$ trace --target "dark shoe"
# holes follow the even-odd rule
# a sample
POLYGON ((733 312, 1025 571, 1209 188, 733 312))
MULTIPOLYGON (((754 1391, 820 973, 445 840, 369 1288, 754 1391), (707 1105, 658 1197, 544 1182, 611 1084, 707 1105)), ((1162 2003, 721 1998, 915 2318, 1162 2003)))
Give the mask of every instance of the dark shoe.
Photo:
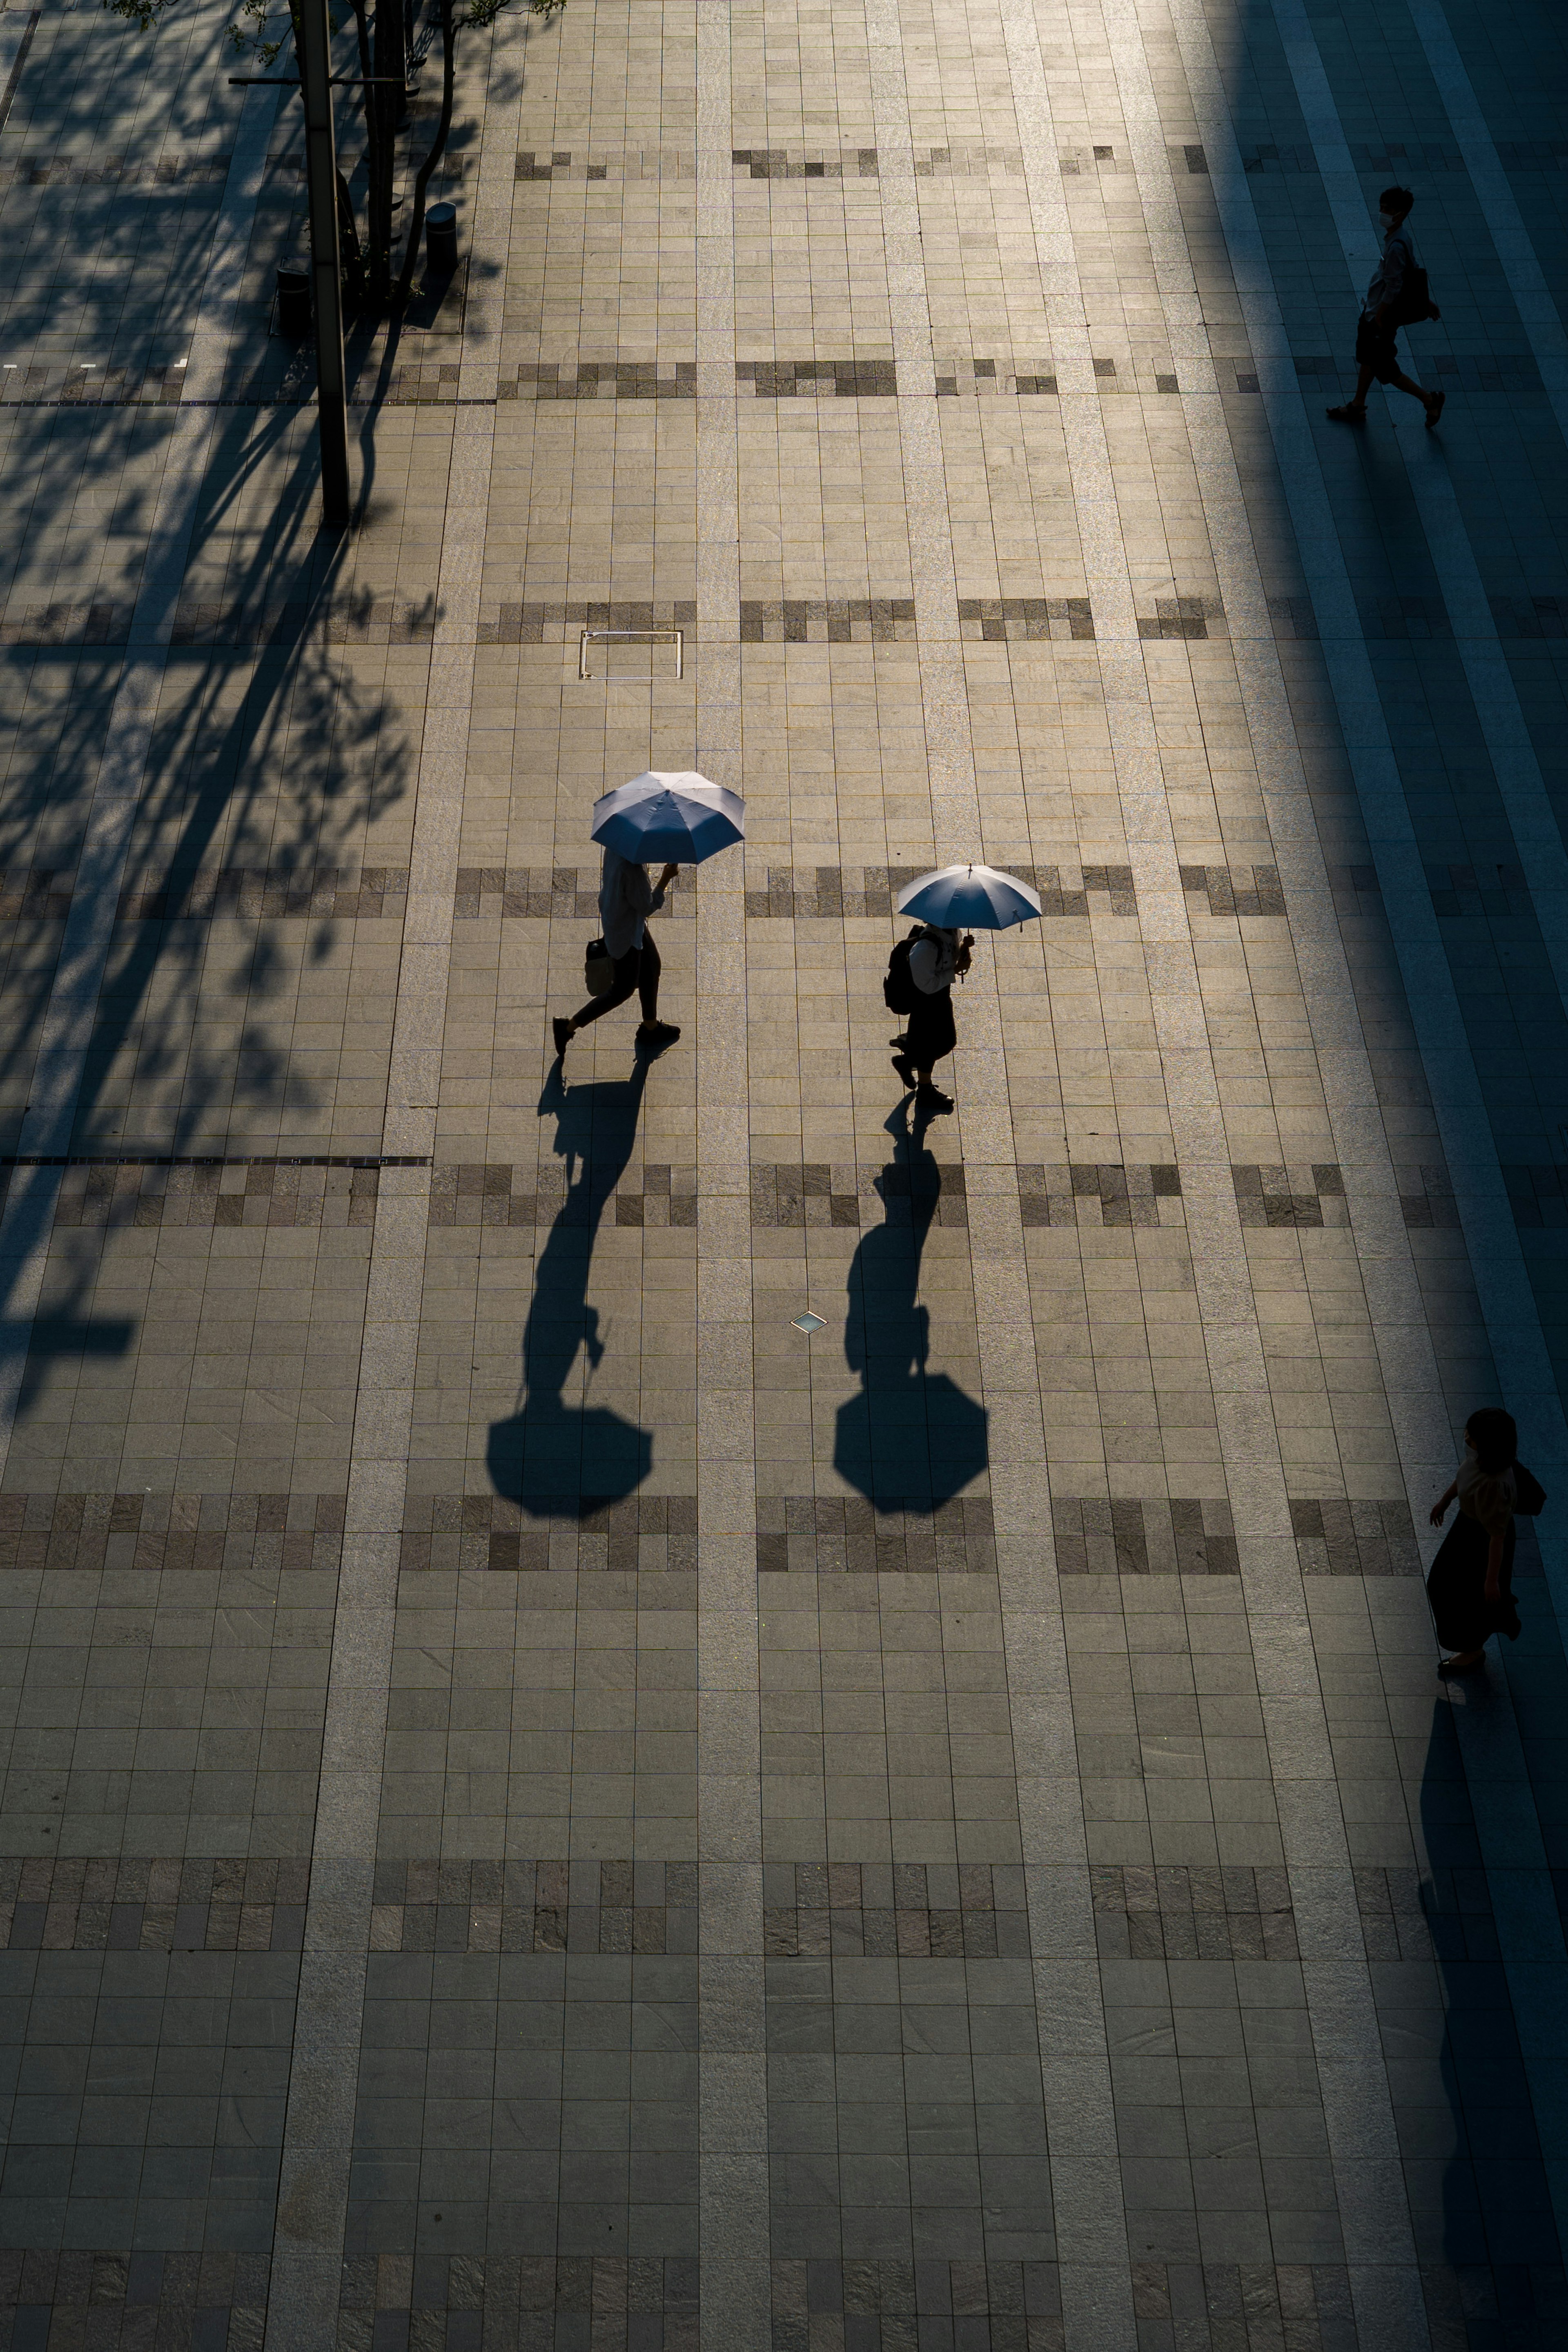
POLYGON ((1426 428, 1429 432, 1435 429, 1439 423, 1443 410, 1446 404, 1446 393, 1438 392, 1427 405, 1426 428))
POLYGON ((946 1114, 954 1110, 953 1099, 930 1082, 923 1082, 916 1087, 916 1108, 922 1108, 934 1114, 946 1114))
POLYGON ((1366 412, 1364 406, 1358 406, 1350 402, 1326 410, 1325 414, 1331 421, 1362 424, 1365 421, 1366 412))
POLYGON ((570 1020, 564 1017, 556 1017, 552 1024, 552 1028, 556 1056, 558 1060, 563 1058, 572 1033, 570 1020))
POLYGON ((1484 1653, 1472 1658, 1465 1657, 1449 1658, 1440 1661, 1437 1670, 1440 1678, 1453 1678, 1484 1670, 1485 1664, 1484 1653))
POLYGON ((635 1034, 635 1045, 638 1052, 647 1055, 657 1055, 678 1039, 682 1033, 678 1026, 662 1022, 651 1024, 640 1024, 635 1034))
POLYGON ((915 1090, 917 1083, 915 1073, 913 1066, 904 1054, 895 1054, 893 1057, 893 1066, 905 1090, 915 1090))

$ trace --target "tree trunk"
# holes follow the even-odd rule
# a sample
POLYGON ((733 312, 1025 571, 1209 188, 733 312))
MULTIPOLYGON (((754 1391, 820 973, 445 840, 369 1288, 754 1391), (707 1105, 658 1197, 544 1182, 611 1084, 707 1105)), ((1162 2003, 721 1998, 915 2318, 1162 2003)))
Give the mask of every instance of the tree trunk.
POLYGON ((438 0, 442 44, 443 73, 441 112, 434 140, 416 175, 413 189, 406 245, 396 291, 398 302, 406 301, 419 260, 428 182, 446 146, 451 126, 455 100, 455 24, 453 0, 438 0))
MULTIPOLYGON (((364 89, 370 186, 368 209, 371 224, 371 298, 378 309, 384 307, 390 291, 392 253, 396 127, 402 107, 401 89, 378 79, 364 89)), ((373 64, 362 69, 368 74, 396 77, 400 87, 405 71, 404 0, 375 0, 373 64)), ((365 0, 356 0, 357 13, 362 14, 365 0)))

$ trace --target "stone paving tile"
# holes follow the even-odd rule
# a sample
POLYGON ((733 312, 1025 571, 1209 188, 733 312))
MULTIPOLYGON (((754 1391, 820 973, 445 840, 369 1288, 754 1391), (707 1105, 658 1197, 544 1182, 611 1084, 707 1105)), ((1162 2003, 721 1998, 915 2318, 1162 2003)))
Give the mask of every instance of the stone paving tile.
MULTIPOLYGON (((191 280, 241 142, 218 16, 203 7, 151 43, 70 5, 40 16, 3 136, 0 895, 5 1232, 41 1197, 45 1274, 1 1488, 0 1968, 16 2058, 0 2200, 0 2332, 26 2344, 749 2347, 1540 2352, 1564 2319, 1535 1970, 1562 1970, 1561 1666, 1550 1517, 1518 1548, 1522 1640, 1471 1686, 1437 1686, 1419 1574, 1455 1427, 1564 1342, 1554 1230, 1568 1224, 1552 888, 1475 677, 1481 632, 1554 790, 1564 640, 1553 362, 1507 286, 1519 255, 1416 9, 1309 20, 1364 194, 1408 177, 1444 319, 1410 340, 1448 400, 1441 445, 1482 585, 1466 619, 1409 437, 1320 428, 1354 317, 1289 0, 1238 26, 1191 6, 707 8, 616 19, 570 1, 563 17, 464 35, 454 153, 465 267, 403 324, 350 337, 354 426, 375 478, 351 536, 316 532, 308 357, 267 330, 273 262, 303 236, 301 157, 286 111, 268 132, 233 330, 189 398, 191 280), (695 761, 742 783, 749 838, 656 919, 677 1046, 634 1063, 627 1012, 548 1057, 600 915, 587 811, 609 778, 695 761), (979 947, 942 1120, 900 1107, 880 988, 901 888, 933 864, 982 851, 1040 890, 1044 921, 979 947), (122 884, 106 908, 92 841, 99 762, 146 597, 147 516, 200 404, 215 406, 208 503, 171 595, 122 884), (69 1150, 26 1141, 87 923, 109 938, 69 1150), (1392 854, 1365 765, 1381 724, 1412 841, 1392 854), (1463 1016, 1424 1061, 1416 1041, 1442 974, 1463 1016), (1469 1055, 1481 1108, 1456 1124, 1451 1081, 1469 1055)), ((1550 287, 1568 260, 1558 28, 1511 7, 1448 18, 1550 287)))

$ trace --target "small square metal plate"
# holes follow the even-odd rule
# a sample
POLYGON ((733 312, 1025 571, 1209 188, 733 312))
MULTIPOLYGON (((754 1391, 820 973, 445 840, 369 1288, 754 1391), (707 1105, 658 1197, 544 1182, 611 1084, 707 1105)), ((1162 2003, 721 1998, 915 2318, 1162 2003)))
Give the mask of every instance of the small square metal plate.
POLYGON ((792 1327, 810 1336, 826 1327, 826 1319, 808 1309, 791 1319, 792 1327))

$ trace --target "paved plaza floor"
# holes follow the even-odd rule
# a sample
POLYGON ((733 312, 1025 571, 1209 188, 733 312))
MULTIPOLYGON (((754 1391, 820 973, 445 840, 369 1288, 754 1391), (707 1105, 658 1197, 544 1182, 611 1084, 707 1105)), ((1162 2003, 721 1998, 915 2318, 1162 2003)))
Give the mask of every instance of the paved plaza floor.
MULTIPOLYGON (((454 148, 432 188, 458 205, 459 271, 349 338, 355 525, 321 530, 309 353, 272 330, 275 267, 305 236, 301 117, 291 92, 237 86, 220 0, 174 0, 150 33, 78 0, 0 7, 0 2352, 1547 2352, 1568 2342, 1568 37, 1545 0, 584 0, 460 31, 454 148), (628 1008, 551 1055, 599 924, 592 800, 645 767, 698 770, 745 794, 747 843, 682 876, 656 925, 673 1046, 641 1057, 628 1008), (1420 1577, 1467 1413, 1503 1402, 1554 1505, 1519 1543, 1519 1640, 1445 1684, 1420 1577), (902 1091, 881 987, 902 885, 934 864, 983 858, 1033 883, 1043 919, 978 942, 941 1108, 902 1091), (1375 390, 1364 427, 1336 425, 1386 184, 1403 181, 1440 316, 1405 339, 1444 416, 1375 390)), ((359 93, 341 89, 340 152, 363 197, 359 93)), ((412 110, 416 154, 436 118, 434 60, 412 110)))

